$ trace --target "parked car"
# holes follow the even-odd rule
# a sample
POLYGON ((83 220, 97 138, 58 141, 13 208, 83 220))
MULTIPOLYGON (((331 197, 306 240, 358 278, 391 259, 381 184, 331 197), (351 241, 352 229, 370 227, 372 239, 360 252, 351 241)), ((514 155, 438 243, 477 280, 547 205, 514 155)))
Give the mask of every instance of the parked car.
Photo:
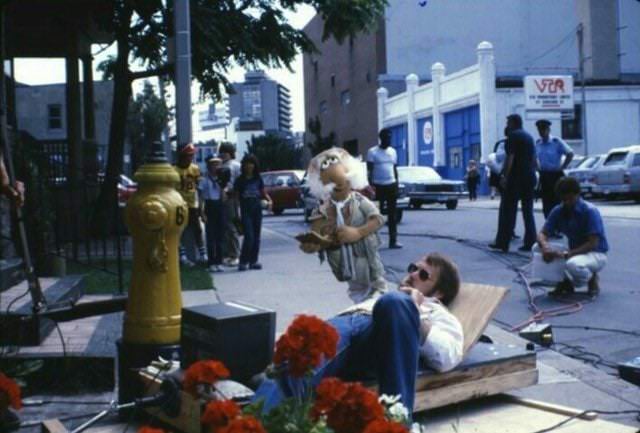
POLYGON ((581 163, 574 168, 567 168, 564 173, 568 176, 574 177, 580 184, 582 195, 591 195, 594 184, 593 181, 595 171, 602 163, 605 160, 606 154, 599 155, 594 155, 583 159, 581 163))
MULTIPOLYGON (((314 209, 318 207, 320 203, 318 199, 311 195, 307 183, 306 174, 302 181, 301 190, 301 201, 303 201, 305 221, 308 221, 314 209)), ((397 223, 400 223, 402 219, 404 210, 409 207, 409 199, 406 194, 403 185, 399 185, 398 198, 396 204, 396 219, 397 223)), ((375 194, 375 188, 368 184, 366 187, 357 191, 378 204, 375 194)), ((383 208, 380 212, 384 215, 387 215, 387 209, 383 208)))
POLYGON ((266 191, 272 199, 273 203, 272 212, 276 215, 281 215, 285 209, 294 209, 304 207, 300 198, 301 194, 300 186, 305 172, 301 170, 281 170, 279 171, 270 171, 262 173, 262 177, 266 191))
POLYGON ((567 168, 567 170, 575 169, 576 168, 584 162, 587 158, 587 157, 580 155, 574 155, 574 156, 569 164, 567 168))
POLYGON ((458 200, 469 197, 464 181, 450 180, 443 179, 432 167, 414 166, 410 167, 398 167, 398 172, 400 184, 403 185, 410 202, 410 207, 418 209, 424 204, 437 203, 446 205, 447 209, 453 210, 457 208, 458 200))
POLYGON ((128 200, 137 190, 137 183, 132 180, 124 174, 120 174, 117 187, 118 189, 118 203, 119 207, 125 207, 128 200))
POLYGON ((593 179, 594 185, 592 191, 595 196, 634 198, 636 201, 640 201, 640 145, 611 149, 603 162, 595 171, 593 179))

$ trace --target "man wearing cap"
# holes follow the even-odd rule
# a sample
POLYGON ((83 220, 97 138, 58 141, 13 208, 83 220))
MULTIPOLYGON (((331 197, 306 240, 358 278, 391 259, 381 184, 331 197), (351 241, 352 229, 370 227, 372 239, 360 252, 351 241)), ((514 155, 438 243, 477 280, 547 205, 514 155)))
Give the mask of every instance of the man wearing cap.
POLYGON ((207 167, 207 174, 199 181, 198 190, 200 201, 201 214, 205 222, 207 247, 209 260, 208 263, 210 272, 222 272, 223 249, 225 229, 225 215, 224 202, 226 193, 225 189, 229 181, 229 171, 221 166, 223 162, 219 157, 210 156, 206 159, 207 167))
POLYGON ((551 211, 560 202, 555 191, 555 186, 558 180, 564 176, 563 170, 568 166, 574 155, 572 149, 561 139, 550 134, 551 121, 544 119, 536 121, 536 125, 540 137, 535 143, 540 177, 540 184, 541 196, 543 204, 543 212, 546 220, 551 211))
MULTIPOLYGON (((189 207, 188 223, 183 234, 190 230, 193 234, 199 253, 201 263, 206 264, 208 259, 204 244, 202 228, 200 224, 200 210, 198 206, 197 188, 201 175, 198 165, 192 162, 196 150, 194 145, 189 143, 178 150, 178 160, 175 168, 180 177, 180 184, 178 190, 189 207)), ((184 245, 181 243, 179 251, 181 264, 188 266, 193 266, 193 263, 188 259, 184 245)))

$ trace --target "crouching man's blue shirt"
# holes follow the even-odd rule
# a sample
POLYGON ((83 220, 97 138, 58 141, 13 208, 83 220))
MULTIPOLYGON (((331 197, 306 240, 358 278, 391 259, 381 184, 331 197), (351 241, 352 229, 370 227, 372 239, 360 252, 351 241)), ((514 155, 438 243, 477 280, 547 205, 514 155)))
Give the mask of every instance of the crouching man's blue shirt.
POLYGON ((573 209, 567 210, 562 203, 553 208, 546 221, 544 227, 545 233, 554 233, 559 232, 564 234, 568 237, 570 250, 576 248, 588 241, 590 235, 598 235, 598 243, 593 252, 606 253, 609 249, 602 218, 598 209, 592 204, 579 198, 573 209))

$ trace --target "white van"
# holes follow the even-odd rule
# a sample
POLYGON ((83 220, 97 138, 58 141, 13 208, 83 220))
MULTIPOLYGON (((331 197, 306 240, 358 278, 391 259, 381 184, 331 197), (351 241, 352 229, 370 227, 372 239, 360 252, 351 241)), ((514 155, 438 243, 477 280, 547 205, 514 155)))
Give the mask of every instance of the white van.
POLYGON ((602 164, 594 171, 594 185, 592 191, 595 196, 632 198, 640 202, 640 145, 627 146, 629 147, 615 148, 610 150, 602 164))

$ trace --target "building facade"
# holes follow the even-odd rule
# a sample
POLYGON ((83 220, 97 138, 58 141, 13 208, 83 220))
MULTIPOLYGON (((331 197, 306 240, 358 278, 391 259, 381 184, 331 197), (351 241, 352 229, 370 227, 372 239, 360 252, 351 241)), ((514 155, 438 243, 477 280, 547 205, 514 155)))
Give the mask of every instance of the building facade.
POLYGON ((230 104, 230 118, 238 118, 238 131, 261 131, 288 134, 291 130, 291 99, 289 89, 268 77, 263 71, 246 72, 244 82, 232 84, 234 92, 229 96, 230 104))
MULTIPOLYGON (((406 75, 415 74, 416 86, 434 81, 432 65, 442 63, 449 71, 460 71, 477 63, 477 46, 482 41, 490 41, 494 57, 495 87, 507 93, 512 109, 517 109, 518 88, 522 91, 523 78, 528 75, 571 75, 577 78, 580 64, 578 28, 582 27, 584 78, 593 99, 605 87, 617 87, 624 94, 626 87, 640 82, 640 2, 633 0, 569 0, 560 2, 555 0, 472 0, 428 1, 423 8, 416 2, 392 0, 376 30, 339 45, 333 38, 322 42, 322 20, 316 15, 304 30, 318 47, 321 54, 304 54, 305 119, 319 118, 324 136, 333 131, 339 139, 337 144, 347 148, 350 141, 357 140, 357 153, 364 154, 366 149, 377 142, 378 112, 370 102, 374 98, 378 88, 386 88, 388 98, 407 90, 406 75)), ((632 116, 638 122, 632 103, 619 101, 604 108, 595 104, 590 107, 587 99, 587 141, 599 142, 603 134, 589 120, 611 118, 620 121, 619 112, 624 111, 625 123, 632 116)), ((573 127, 567 119, 563 130, 572 132, 570 139, 581 150, 582 136, 576 133, 575 119, 573 127)), ((634 136, 632 124, 627 124, 627 132, 617 142, 634 136)), ((502 98, 497 98, 496 108, 503 107, 502 98)), ((472 120, 460 120, 469 127, 472 120)))

